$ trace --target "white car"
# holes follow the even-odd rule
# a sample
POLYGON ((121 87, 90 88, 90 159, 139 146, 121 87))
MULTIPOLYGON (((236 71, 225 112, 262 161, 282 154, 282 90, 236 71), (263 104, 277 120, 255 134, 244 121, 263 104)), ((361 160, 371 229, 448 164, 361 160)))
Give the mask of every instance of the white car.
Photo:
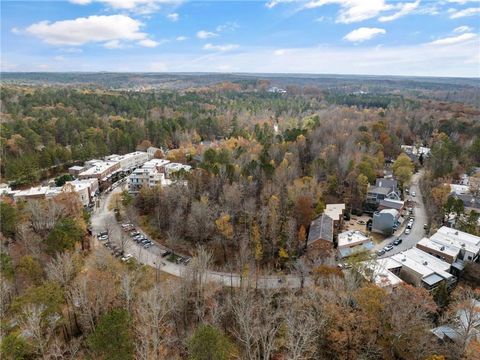
POLYGON ((131 254, 126 254, 125 256, 120 259, 124 262, 125 262, 129 260, 133 257, 131 254))
POLYGON ((414 198, 416 196, 416 192, 414 191, 412 191, 411 194, 414 198))
POLYGON ((410 234, 410 229, 408 228, 405 229, 405 233, 406 235, 410 234))

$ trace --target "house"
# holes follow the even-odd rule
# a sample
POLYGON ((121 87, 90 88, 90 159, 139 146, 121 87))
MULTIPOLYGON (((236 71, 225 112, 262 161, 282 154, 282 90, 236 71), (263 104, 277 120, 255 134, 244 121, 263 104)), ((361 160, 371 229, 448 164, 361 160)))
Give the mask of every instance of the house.
POLYGON ((398 188, 398 183, 396 179, 390 178, 385 177, 383 178, 377 178, 375 184, 376 187, 383 188, 389 188, 391 193, 392 192, 393 192, 400 196, 400 192, 398 188))
POLYGON ((311 222, 307 242, 307 250, 311 251, 314 249, 319 251, 324 254, 331 251, 334 247, 334 236, 333 234, 334 220, 327 215, 323 214, 311 222))
POLYGON ((114 154, 105 157, 105 161, 110 162, 119 162, 121 171, 130 171, 138 167, 143 165, 145 162, 149 160, 147 152, 138 151, 133 152, 124 155, 118 155, 114 154))
POLYGON ((400 200, 388 199, 384 199, 380 201, 378 206, 378 210, 390 209, 394 209, 401 213, 404 209, 404 201, 400 200))
POLYGON ((417 248, 411 248, 407 250, 392 256, 390 262, 391 267, 393 262, 397 262, 401 267, 400 271, 398 275, 402 280, 412 285, 419 287, 423 287, 431 291, 443 283, 449 287, 453 286, 457 279, 454 275, 450 273, 451 265, 417 248))
POLYGON ((449 340, 454 342, 465 339, 467 344, 473 340, 480 341, 480 301, 473 298, 466 308, 459 309, 456 313, 450 324, 439 326, 430 331, 441 340, 445 341, 449 340))
POLYGON ((369 251, 373 249, 374 245, 370 238, 366 236, 366 235, 359 231, 348 231, 338 234, 337 245, 338 253, 340 258, 344 258, 364 251, 369 251))
POLYGON ((100 181, 104 181, 114 173, 120 170, 121 166, 119 162, 105 161, 98 160, 98 161, 94 163, 90 163, 92 166, 78 174, 78 179, 84 179, 95 178, 100 181))
POLYGON ((411 157, 413 157, 417 158, 421 156, 426 157, 430 155, 431 149, 427 147, 421 146, 420 146, 401 145, 401 149, 408 155, 411 157))
POLYGON ((155 147, 151 146, 152 147, 147 148, 147 151, 148 159, 152 159, 154 158, 157 151, 164 152, 159 148, 155 147))
POLYGON ((369 186, 366 197, 365 206, 365 212, 375 212, 378 208, 380 201, 386 199, 401 200, 399 194, 391 189, 391 187, 383 186, 369 186))
POLYGON ((478 212, 480 208, 480 197, 475 197, 474 195, 470 194, 454 194, 456 195, 452 195, 457 199, 460 199, 463 203, 465 208, 467 209, 474 210, 478 212))
POLYGON ((330 217, 334 222, 334 227, 337 229, 341 228, 341 227, 343 223, 343 217, 345 209, 345 204, 327 204, 325 210, 324 209, 324 214, 330 217))
POLYGON ((394 232, 394 227, 398 222, 400 215, 399 211, 394 209, 384 209, 373 214, 372 227, 372 231, 377 233, 381 233, 386 235, 390 235, 394 232))

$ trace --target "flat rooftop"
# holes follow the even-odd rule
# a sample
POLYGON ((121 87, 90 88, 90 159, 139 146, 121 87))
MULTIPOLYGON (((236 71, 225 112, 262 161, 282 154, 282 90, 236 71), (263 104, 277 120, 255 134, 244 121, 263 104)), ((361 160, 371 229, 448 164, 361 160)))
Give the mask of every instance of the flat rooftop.
POLYGON ((118 164, 118 162, 110 161, 98 161, 93 164, 92 167, 80 173, 81 176, 89 175, 100 174, 112 167, 118 164))
POLYGON ((449 245, 452 247, 456 247, 460 249, 464 249, 472 253, 476 254, 480 253, 480 237, 450 228, 444 226, 439 229, 435 234, 430 237, 430 241, 431 240, 440 244, 445 245, 449 245))
POLYGON ((427 238, 422 238, 417 244, 446 255, 454 257, 458 256, 459 252, 460 252, 460 248, 449 243, 440 242, 427 238))
POLYGON ((345 247, 349 247, 363 244, 369 242, 370 240, 367 236, 360 231, 348 231, 338 234, 338 248, 345 247))
POLYGON ((323 214, 325 214, 335 220, 338 220, 342 215, 343 217, 343 212, 345 209, 345 204, 341 203, 343 204, 327 204, 323 214))

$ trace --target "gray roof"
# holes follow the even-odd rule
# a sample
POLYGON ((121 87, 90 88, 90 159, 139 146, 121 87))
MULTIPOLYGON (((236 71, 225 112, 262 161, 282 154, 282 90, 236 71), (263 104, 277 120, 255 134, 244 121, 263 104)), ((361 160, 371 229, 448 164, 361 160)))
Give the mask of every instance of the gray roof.
POLYGON ((316 219, 311 222, 308 238, 307 244, 309 245, 314 242, 321 239, 322 240, 333 242, 333 219, 326 215, 322 214, 316 219))
POLYGON ((480 209, 480 198, 475 198, 473 195, 469 194, 455 194, 454 196, 458 199, 462 200, 462 203, 463 201, 465 207, 480 209))
POLYGON ((383 178, 377 178, 375 184, 376 187, 384 187, 389 188, 393 190, 397 189, 397 185, 398 186, 397 180, 393 179, 383 178))
POLYGON ((383 187, 373 186, 368 189, 368 193, 383 194, 386 196, 387 195, 391 192, 391 189, 387 187, 383 187))
POLYGON ((395 201, 391 201, 391 199, 384 199, 379 202, 379 206, 382 206, 387 207, 393 209, 400 210, 404 205, 404 203, 402 202, 395 201))
POLYGON ((425 283, 431 286, 436 284, 442 281, 443 279, 444 278, 435 273, 432 274, 422 279, 425 283))

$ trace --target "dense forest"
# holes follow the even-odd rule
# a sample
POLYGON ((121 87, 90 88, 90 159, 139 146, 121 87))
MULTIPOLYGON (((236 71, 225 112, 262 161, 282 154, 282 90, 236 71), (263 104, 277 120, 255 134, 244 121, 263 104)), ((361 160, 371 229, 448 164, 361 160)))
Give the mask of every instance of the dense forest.
MULTIPOLYGON (((480 109, 464 100, 478 95, 472 84, 451 84, 447 90, 431 79, 419 94, 419 80, 405 81, 394 91, 357 93, 357 84, 332 88, 288 84, 286 95, 267 91, 271 81, 241 79, 173 90, 124 91, 98 86, 37 86, 30 84, 2 84, 1 95, 1 180, 17 187, 29 186, 62 173, 71 164, 114 153, 122 154, 150 144, 165 149, 167 159, 193 165, 193 171, 185 176, 189 184, 143 190, 136 196, 121 194, 121 215, 143 226, 156 240, 193 257, 184 277, 172 278, 150 267, 117 261, 103 248, 90 249, 89 216, 72 194, 65 194, 52 200, 17 204, 7 200, 1 202, 1 297, 2 359, 368 359, 475 359, 480 350, 479 342, 468 342, 469 332, 456 342, 439 344, 429 330, 435 326, 447 323, 458 310, 471 311, 471 300, 480 297, 477 264, 468 269, 453 293, 444 288, 432 293, 404 284, 391 294, 371 284, 354 271, 341 272, 331 259, 304 259, 304 245, 311 220, 323 212, 326 203, 345 202, 349 214, 361 213, 369 184, 386 171, 391 171, 406 188, 415 169, 423 167, 422 185, 432 232, 455 207, 443 185, 480 165, 480 109), (228 269, 251 276, 255 272, 313 274, 316 286, 303 289, 264 290, 247 288, 231 289, 205 283, 206 269, 228 269), (403 144, 430 146, 432 154, 422 162, 413 162, 400 150, 403 144)), ((478 215, 465 216, 460 228, 478 235, 478 215)), ((373 80, 369 86, 395 87, 396 82, 373 80)))

